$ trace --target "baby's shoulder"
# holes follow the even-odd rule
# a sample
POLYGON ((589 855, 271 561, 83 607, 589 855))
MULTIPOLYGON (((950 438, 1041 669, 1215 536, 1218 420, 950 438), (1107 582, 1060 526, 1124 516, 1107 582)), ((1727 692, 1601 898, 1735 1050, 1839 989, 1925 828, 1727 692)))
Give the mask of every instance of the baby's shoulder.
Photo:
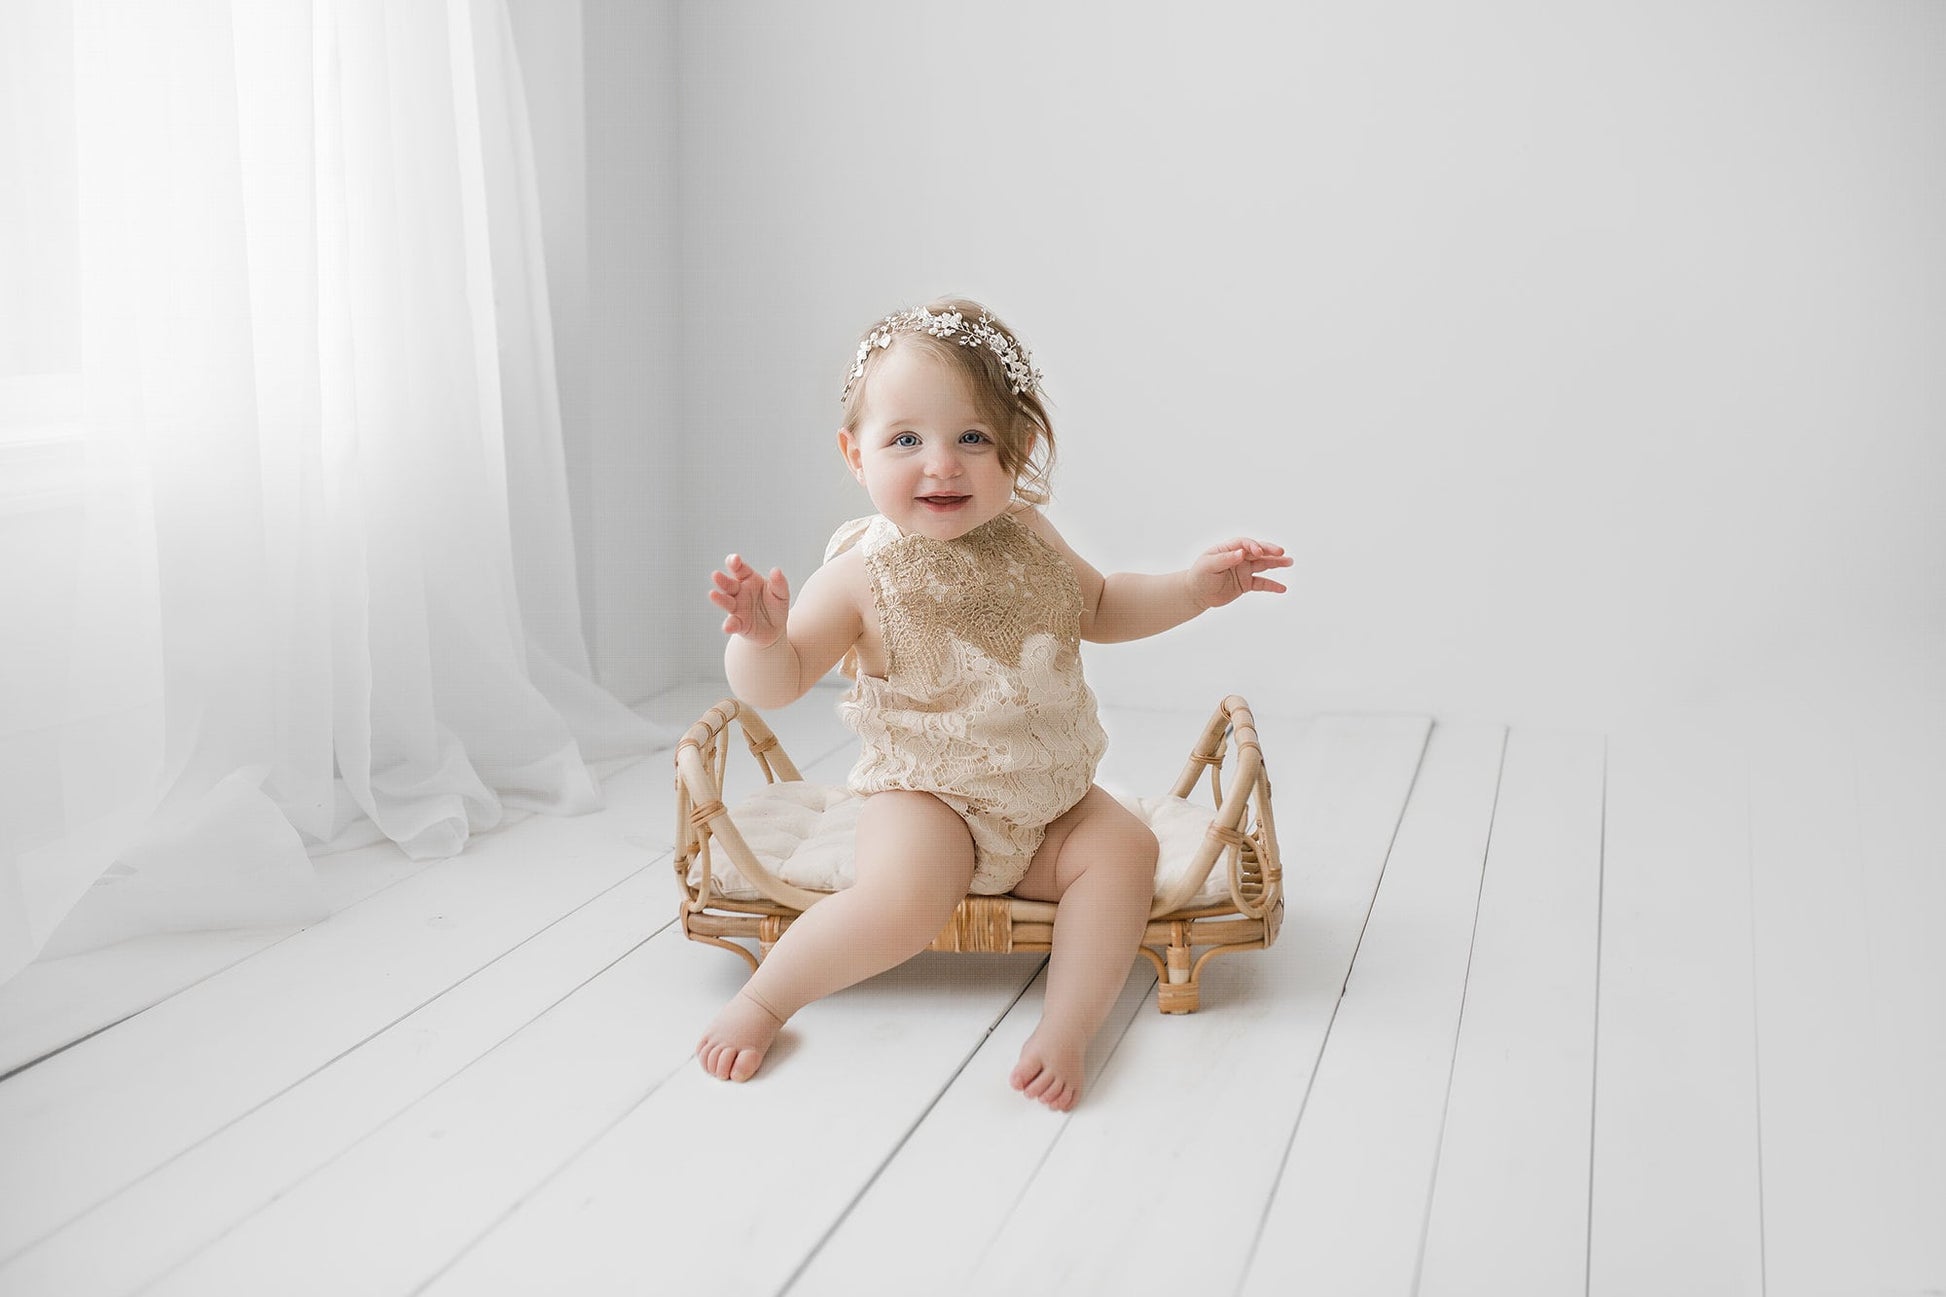
POLYGON ((840 525, 834 532, 827 544, 824 557, 826 563, 847 552, 855 552, 878 516, 876 514, 850 520, 840 525))
POLYGON ((806 594, 815 585, 821 597, 839 597, 862 611, 870 608, 872 583, 864 547, 852 544, 830 554, 806 584, 806 594))
POLYGON ((864 551, 855 545, 828 556, 819 570, 831 572, 835 575, 848 575, 866 572, 866 557, 864 551))
POLYGON ((1039 506, 1017 502, 1006 515, 1033 536, 1064 555, 1068 552, 1068 547, 1058 531, 1039 506))
POLYGON ((1037 505, 1016 501, 1009 508, 1004 516, 1031 532, 1045 539, 1054 530, 1043 512, 1037 505))
POLYGON ((1087 589, 1090 581, 1099 580, 1098 575, 1093 575, 1093 570, 1068 542, 1038 506, 1019 504, 1010 514, 1024 529, 1074 570, 1087 589))
POLYGON ((855 544, 829 553, 814 575, 821 580, 831 583, 849 585, 866 575, 866 556, 862 548, 855 544))

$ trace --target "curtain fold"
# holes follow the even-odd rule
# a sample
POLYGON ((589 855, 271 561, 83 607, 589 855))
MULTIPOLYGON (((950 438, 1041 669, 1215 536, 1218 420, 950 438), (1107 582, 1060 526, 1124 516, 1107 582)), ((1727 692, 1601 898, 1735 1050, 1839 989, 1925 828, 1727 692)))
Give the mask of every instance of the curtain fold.
POLYGON ((23 619, 1 639, 15 687, 0 695, 0 776, 32 770, 0 813, 0 979, 26 962, 152 931, 310 921, 328 912, 309 855, 381 835, 416 857, 450 856, 515 810, 578 814, 602 804, 589 761, 648 751, 670 741, 594 683, 582 634, 531 144, 510 27, 501 0, 396 5, 363 0, 72 0, 71 23, 48 22, 49 0, 37 0, 36 36, 72 39, 72 97, 78 336, 69 375, 24 374, 0 352, 0 470, 25 462, 22 447, 56 446, 70 457, 49 493, 24 502, 0 486, 0 595, 20 593, 23 619), (6 395, 37 384, 66 395, 8 428, 6 395))

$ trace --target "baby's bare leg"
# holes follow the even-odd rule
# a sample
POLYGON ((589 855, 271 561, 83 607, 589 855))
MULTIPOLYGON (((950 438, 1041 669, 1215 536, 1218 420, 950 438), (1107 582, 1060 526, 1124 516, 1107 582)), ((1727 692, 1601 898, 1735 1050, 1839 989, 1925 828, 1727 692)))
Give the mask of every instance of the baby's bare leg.
POLYGON ((1031 899, 1057 901, 1044 1018, 1024 1047, 1011 1079, 1015 1088, 1057 1110, 1069 1110, 1079 1097, 1087 1047, 1118 997, 1145 927, 1152 899, 1158 847, 1153 833, 1110 795, 1093 786, 1082 800, 1052 825, 1016 895, 1031 899))
POLYGON ((792 923, 745 986, 707 1028, 696 1050, 705 1070, 722 1079, 745 1080, 755 1073, 779 1028, 805 1004, 891 968, 928 946, 950 917, 970 885, 974 862, 972 841, 962 817, 929 793, 886 792, 871 795, 859 812, 855 884, 810 908, 792 923))

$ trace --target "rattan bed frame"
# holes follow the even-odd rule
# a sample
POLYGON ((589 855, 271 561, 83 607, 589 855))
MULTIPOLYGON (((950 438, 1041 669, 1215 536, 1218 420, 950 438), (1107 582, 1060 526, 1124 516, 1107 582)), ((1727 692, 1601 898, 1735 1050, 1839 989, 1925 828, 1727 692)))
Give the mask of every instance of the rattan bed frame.
MULTIPOLYGON (((1155 902, 1140 948, 1158 971, 1158 1008, 1165 1013, 1193 1013, 1200 1005, 1200 971, 1214 955, 1267 948, 1276 938, 1283 912, 1283 880, 1271 809, 1271 790, 1253 717, 1245 700, 1232 695, 1221 703, 1195 743, 1170 795, 1188 799, 1205 775, 1216 813, 1187 872, 1155 902), (1187 907, 1219 859, 1226 862, 1230 894, 1223 904, 1187 907), (1232 766, 1227 789, 1222 773, 1232 766)), ((799 771, 757 712, 732 698, 710 707, 676 746, 677 840, 674 865, 681 892, 680 924, 689 939, 733 951, 754 969, 795 917, 830 893, 799 888, 775 876, 750 850, 724 801, 724 781, 733 726, 739 730, 768 783, 802 780, 799 771), (713 849, 721 849, 764 900, 735 900, 713 885, 713 849), (698 866, 698 883, 691 884, 692 863, 698 866)), ((960 952, 1048 951, 1056 906, 1007 896, 968 895, 932 945, 932 950, 960 952)))

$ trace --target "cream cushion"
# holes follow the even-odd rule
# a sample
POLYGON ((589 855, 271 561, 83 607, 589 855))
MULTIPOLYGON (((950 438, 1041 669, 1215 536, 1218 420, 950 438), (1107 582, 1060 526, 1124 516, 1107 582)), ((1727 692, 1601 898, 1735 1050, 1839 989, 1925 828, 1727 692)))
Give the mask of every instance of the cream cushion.
MULTIPOLYGON (((842 787, 797 781, 769 784, 730 809, 729 816, 758 860, 785 882, 812 890, 835 891, 850 885, 853 875, 853 841, 861 799, 842 787)), ((1155 832, 1160 846, 1156 891, 1160 896, 1185 874, 1203 843, 1214 812, 1176 797, 1132 797, 1117 793, 1117 799, 1155 832)), ((762 900, 764 896, 742 876, 719 843, 711 849, 713 892, 729 899, 762 900)), ((1190 906, 1221 904, 1229 899, 1226 857, 1220 854, 1190 906)), ((691 862, 689 877, 690 886, 701 886, 700 862, 691 862)))

